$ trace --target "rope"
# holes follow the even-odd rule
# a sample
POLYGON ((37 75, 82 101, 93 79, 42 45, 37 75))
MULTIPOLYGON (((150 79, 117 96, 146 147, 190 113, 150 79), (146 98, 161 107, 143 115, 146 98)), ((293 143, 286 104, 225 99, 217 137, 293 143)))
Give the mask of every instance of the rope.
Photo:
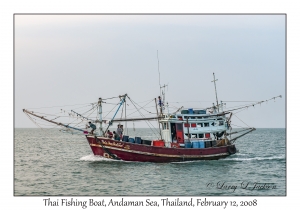
MULTIPOLYGON (((38 109, 49 108, 60 107, 73 106, 82 105, 86 105, 87 103, 83 104, 67 105, 57 106, 45 107, 31 108, 27 108, 30 109, 38 109)), ((89 105, 92 103, 88 103, 89 105)), ((93 102, 92 104, 94 104, 93 102)), ((82 108, 81 106, 80 108, 82 108)))
POLYGON ((44 129, 38 125, 29 115, 29 114, 26 113, 27 117, 35 124, 42 129, 44 129))
POLYGON ((247 126, 250 127, 249 125, 248 125, 235 115, 234 116, 236 117, 247 126))
MULTIPOLYGON (((137 107, 133 104, 134 105, 137 111, 134 112, 126 116, 129 116, 137 112, 139 112, 139 110, 142 109, 151 114, 156 114, 154 113, 153 113, 144 109, 144 107, 148 105, 149 103, 154 101, 154 99, 152 100, 148 103, 142 107, 137 104, 137 105, 141 108, 139 109, 137 109, 137 107)), ((135 102, 134 102, 128 97, 129 98, 131 102, 136 104, 135 102)))
POLYGON ((279 98, 283 97, 280 95, 279 96, 273 97, 269 99, 264 101, 260 101, 256 103, 248 105, 244 107, 236 108, 237 109, 227 110, 228 111, 232 111, 241 109, 246 108, 253 106, 254 108, 255 105, 262 104, 262 103, 267 102, 271 100, 274 100, 274 102, 276 98, 281 97, 279 98))
POLYGON ((239 126, 231 123, 231 125, 233 125, 240 128, 244 128, 246 127, 239 126))
POLYGON ((119 98, 119 96, 115 97, 114 97, 103 99, 101 100, 107 100, 117 98, 119 98))
MULTIPOLYGON (((136 108, 138 112, 139 112, 142 117, 146 117, 144 116, 143 115, 135 105, 135 102, 131 100, 131 98, 127 96, 132 103, 136 108)), ((156 128, 149 122, 145 121, 150 129, 151 129, 151 130, 154 134, 156 132, 152 130, 151 126, 154 128, 156 128), (151 125, 150 127, 149 124, 151 124, 151 125)), ((160 135, 158 132, 158 137, 160 135)))
POLYGON ((113 108, 113 109, 109 111, 109 113, 103 118, 106 118, 116 107, 120 104, 118 104, 114 107, 113 108))

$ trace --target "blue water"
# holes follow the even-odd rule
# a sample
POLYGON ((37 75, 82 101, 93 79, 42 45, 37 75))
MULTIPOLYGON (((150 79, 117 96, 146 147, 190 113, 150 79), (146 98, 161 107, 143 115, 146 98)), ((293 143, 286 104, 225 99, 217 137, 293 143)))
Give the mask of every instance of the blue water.
MULTIPOLYGON (((98 156, 94 156, 84 136, 63 133, 56 129, 15 129, 14 150, 14 195, 39 196, 74 196, 78 195, 87 196, 175 196, 233 196, 254 195, 258 196, 273 195, 286 196, 286 129, 258 129, 237 140, 235 145, 240 152, 223 160, 203 161, 195 161, 179 163, 151 163, 129 162, 110 160, 98 156)), ((151 129, 135 129, 136 136, 151 136, 151 129)))

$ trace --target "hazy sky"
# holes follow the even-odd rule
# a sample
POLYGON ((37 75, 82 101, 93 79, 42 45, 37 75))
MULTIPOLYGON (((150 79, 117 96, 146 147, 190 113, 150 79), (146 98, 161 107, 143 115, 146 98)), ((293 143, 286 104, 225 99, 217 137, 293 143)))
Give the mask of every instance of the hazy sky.
POLYGON ((195 107, 200 108, 211 106, 215 101, 215 94, 213 81, 213 71, 216 75, 218 96, 219 100, 226 101, 227 108, 250 103, 234 102, 229 101, 262 101, 282 94, 283 98, 263 104, 237 114, 238 118, 233 117, 234 124, 244 126, 239 118, 248 125, 259 128, 285 127, 285 75, 286 71, 285 20, 285 15, 15 15, 15 127, 37 127, 26 116, 22 111, 23 108, 35 108, 88 103, 96 102, 99 97, 108 98, 127 93, 134 101, 139 102, 153 99, 159 95, 159 79, 157 55, 158 49, 160 76, 161 84, 168 84, 165 97, 171 106, 178 107, 182 105, 187 108, 195 107))

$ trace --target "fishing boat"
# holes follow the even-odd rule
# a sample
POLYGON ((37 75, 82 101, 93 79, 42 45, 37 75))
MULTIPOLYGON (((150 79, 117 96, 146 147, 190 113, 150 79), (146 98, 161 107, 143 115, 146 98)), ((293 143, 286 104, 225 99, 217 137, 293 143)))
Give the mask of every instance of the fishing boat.
MULTIPOLYGON (((91 131, 89 127, 81 128, 78 126, 73 126, 68 123, 56 122, 57 117, 52 119, 36 112, 25 109, 22 110, 27 116, 40 119, 64 128, 69 131, 73 130, 85 135, 88 143, 94 155, 117 160, 128 161, 151 162, 174 162, 204 160, 216 160, 233 155, 237 152, 235 141, 245 135, 255 130, 255 128, 250 127, 237 131, 233 131, 231 125, 231 119, 234 111, 266 102, 267 100, 230 110, 224 110, 224 102, 218 102, 215 80, 215 75, 214 79, 216 98, 216 103, 209 107, 202 109, 180 107, 175 112, 170 112, 168 103, 165 103, 165 85, 161 87, 160 97, 154 99, 156 110, 156 116, 149 117, 143 116, 139 118, 128 118, 126 115, 126 102, 129 101, 135 106, 138 112, 145 108, 137 105, 126 93, 117 97, 119 100, 117 108, 112 118, 108 120, 103 118, 103 104, 107 103, 107 99, 99 98, 96 104, 92 104, 93 108, 97 110, 97 118, 93 119, 73 110, 69 111, 69 116, 75 116, 80 119, 83 124, 89 122, 98 126, 97 131, 91 131), (121 124, 122 122, 153 121, 153 120, 158 122, 158 137, 150 139, 142 136, 130 136, 126 130, 121 129, 121 133, 116 139, 114 135, 109 135, 109 129, 115 123, 121 124), (121 118, 116 118, 117 114, 121 108, 122 114, 121 118), (233 137, 232 134, 242 133, 238 135, 233 137), (122 116, 125 109, 125 117, 122 116)), ((278 96, 270 99, 274 99, 282 96, 278 96)))

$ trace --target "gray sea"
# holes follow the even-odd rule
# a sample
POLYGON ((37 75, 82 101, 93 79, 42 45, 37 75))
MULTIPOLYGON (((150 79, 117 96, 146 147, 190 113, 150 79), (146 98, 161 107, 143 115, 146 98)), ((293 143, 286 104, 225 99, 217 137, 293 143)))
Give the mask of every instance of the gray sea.
MULTIPOLYGON (((239 152, 225 159, 205 161, 196 161, 177 163, 151 163, 116 161, 93 155, 85 136, 60 132, 58 129, 16 129, 14 135, 14 196, 21 196, 253 196, 286 196, 286 129, 259 129, 242 137, 235 142, 239 152)), ((137 129, 134 131, 130 129, 131 135, 151 137, 151 129, 137 129)))

